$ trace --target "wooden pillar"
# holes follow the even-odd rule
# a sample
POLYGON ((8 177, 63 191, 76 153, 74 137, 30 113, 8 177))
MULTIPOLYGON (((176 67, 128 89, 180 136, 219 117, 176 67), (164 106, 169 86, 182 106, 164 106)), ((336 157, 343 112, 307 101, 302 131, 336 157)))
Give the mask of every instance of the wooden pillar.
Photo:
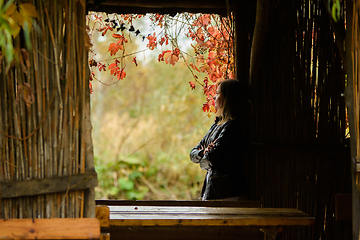
POLYGON ((236 67, 235 65, 236 73, 236 78, 239 79, 247 79, 248 77, 248 62, 246 44, 247 37, 246 30, 246 8, 236 5, 234 14, 235 16, 235 59, 236 67))
POLYGON ((265 42, 265 38, 267 31, 267 26, 269 11, 269 0, 258 0, 256 8, 256 17, 253 37, 250 56, 249 84, 250 92, 251 96, 256 97, 254 95, 257 83, 260 79, 259 71, 262 53, 262 49, 265 42))
POLYGON ((360 150, 359 119, 359 97, 358 84, 360 84, 358 72, 356 72, 354 77, 354 70, 358 68, 360 59, 356 59, 356 51, 354 51, 355 44, 354 39, 359 38, 352 35, 359 30, 354 28, 353 21, 358 21, 357 14, 353 14, 356 7, 359 3, 359 0, 355 1, 347 0, 347 28, 345 44, 346 54, 345 65, 347 76, 347 86, 345 95, 349 121, 351 142, 350 141, 351 153, 351 163, 352 185, 352 216, 353 240, 360 240, 359 228, 360 224, 360 193, 358 183, 359 174, 356 169, 356 159, 358 159, 360 155, 360 150))

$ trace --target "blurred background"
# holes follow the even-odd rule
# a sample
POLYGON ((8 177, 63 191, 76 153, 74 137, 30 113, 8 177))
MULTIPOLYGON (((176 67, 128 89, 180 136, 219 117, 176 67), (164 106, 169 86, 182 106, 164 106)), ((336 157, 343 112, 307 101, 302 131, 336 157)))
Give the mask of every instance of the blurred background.
MULTIPOLYGON (((215 116, 208 117, 202 110, 202 105, 205 101, 201 86, 197 85, 195 90, 191 90, 189 82, 195 80, 182 59, 174 66, 157 61, 160 52, 166 50, 171 50, 171 46, 165 46, 161 49, 143 51, 148 41, 129 33, 123 35, 130 41, 126 45, 126 53, 137 53, 125 59, 124 63, 126 74, 125 78, 117 82, 116 77, 110 75, 110 70, 99 72, 94 69, 95 76, 92 82, 93 92, 91 96, 91 113, 93 128, 93 140, 96 170, 98 174, 99 185, 96 189, 96 199, 176 200, 191 200, 199 198, 205 173, 198 165, 191 162, 189 158, 189 152, 203 137, 212 123, 215 116), (136 55, 138 66, 131 62, 136 55)), ((108 53, 109 44, 115 41, 110 32, 102 36, 94 30, 91 34, 91 39, 93 46, 93 58, 98 62, 104 63, 108 66, 115 58, 108 53)), ((133 24, 135 28, 140 30, 142 35, 155 32, 144 17, 136 20, 133 24)), ((191 54, 192 49, 189 40, 182 41, 182 50, 186 50, 191 54)))

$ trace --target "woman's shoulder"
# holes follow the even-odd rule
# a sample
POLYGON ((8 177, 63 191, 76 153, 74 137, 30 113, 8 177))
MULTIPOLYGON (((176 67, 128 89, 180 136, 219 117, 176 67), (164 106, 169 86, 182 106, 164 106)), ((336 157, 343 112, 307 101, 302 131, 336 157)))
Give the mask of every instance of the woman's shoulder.
POLYGON ((229 132, 233 132, 234 134, 238 134, 243 132, 244 128, 244 126, 241 120, 237 119, 233 119, 229 120, 223 124, 222 123, 221 129, 222 127, 223 131, 229 132))

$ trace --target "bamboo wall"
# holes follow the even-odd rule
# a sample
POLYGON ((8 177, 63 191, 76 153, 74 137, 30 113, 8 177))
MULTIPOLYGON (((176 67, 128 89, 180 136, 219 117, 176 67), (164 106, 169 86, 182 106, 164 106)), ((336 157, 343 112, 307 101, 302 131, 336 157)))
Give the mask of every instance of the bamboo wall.
MULTIPOLYGON (((89 114, 89 92, 87 62, 87 36, 85 28, 85 1, 69 0, 47 1, 33 0, 39 16, 31 37, 32 49, 23 54, 25 60, 15 63, 8 72, 2 63, 0 77, 0 161, 1 165, 0 178, 3 187, 1 203, 1 218, 13 218, 94 217, 89 209, 94 199, 91 187, 87 190, 66 191, 30 196, 21 196, 27 193, 18 193, 19 197, 13 198, 4 198, 4 185, 24 181, 37 180, 49 178, 56 180, 60 176, 73 176, 93 170, 92 144, 90 135, 89 114)), ((23 40, 19 36, 15 41, 15 48, 24 48, 23 40)))
POLYGON ((254 170, 249 175, 253 199, 262 200, 264 207, 283 207, 298 208, 316 218, 316 226, 310 227, 287 228, 285 234, 285 239, 351 239, 351 223, 334 220, 335 193, 351 193, 350 151, 345 142, 346 129, 344 92, 345 86, 345 78, 343 63, 336 47, 329 17, 322 0, 309 1, 305 0, 290 1, 280 0, 270 11, 261 70, 261 78, 253 85, 257 86, 251 102, 251 141, 252 151, 248 167, 254 170))

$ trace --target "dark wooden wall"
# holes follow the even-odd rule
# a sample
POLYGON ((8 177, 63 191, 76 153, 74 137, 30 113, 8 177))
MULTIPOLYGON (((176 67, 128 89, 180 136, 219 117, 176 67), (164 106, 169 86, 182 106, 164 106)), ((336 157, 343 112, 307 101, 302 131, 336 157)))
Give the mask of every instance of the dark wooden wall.
POLYGON ((254 90, 251 99, 251 151, 247 168, 251 169, 249 176, 253 199, 262 200, 265 207, 289 207, 298 208, 316 218, 316 226, 287 229, 285 239, 347 239, 351 237, 351 222, 342 222, 334 219, 335 193, 351 193, 350 152, 345 140, 346 130, 344 90, 345 80, 342 61, 335 44, 329 18, 322 1, 293 1, 281 0, 272 6, 269 15, 268 28, 260 66, 261 77, 253 84, 254 90))

